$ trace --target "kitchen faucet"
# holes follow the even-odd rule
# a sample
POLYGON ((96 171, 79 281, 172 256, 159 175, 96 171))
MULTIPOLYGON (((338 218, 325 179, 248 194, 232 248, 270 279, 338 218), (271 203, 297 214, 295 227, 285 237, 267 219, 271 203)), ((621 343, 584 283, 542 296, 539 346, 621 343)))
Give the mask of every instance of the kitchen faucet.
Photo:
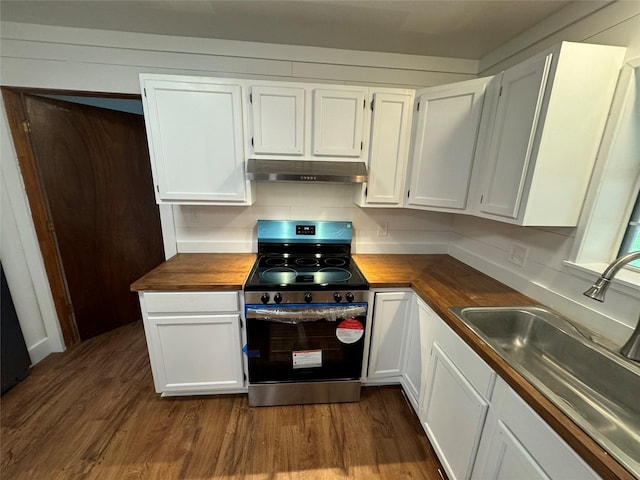
MULTIPOLYGON (((640 258, 640 251, 635 251, 622 256, 613 261, 596 281, 584 294, 586 296, 604 303, 605 294, 610 284, 610 282, 622 267, 630 262, 640 258)), ((624 356, 635 361, 640 361, 640 317, 634 331, 629 339, 619 352, 624 356)))

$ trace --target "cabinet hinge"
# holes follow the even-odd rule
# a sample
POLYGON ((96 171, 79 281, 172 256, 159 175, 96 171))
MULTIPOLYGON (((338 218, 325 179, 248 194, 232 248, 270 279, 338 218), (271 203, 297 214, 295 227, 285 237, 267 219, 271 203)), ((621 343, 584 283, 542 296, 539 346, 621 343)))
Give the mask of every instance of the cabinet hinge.
POLYGON ((375 99, 373 99, 370 104, 370 107, 371 111, 374 111, 374 107, 375 99))
POLYGON ((22 127, 25 134, 30 134, 32 131, 30 124, 31 123, 27 120, 26 120, 22 122, 22 127))
POLYGON ((250 103, 252 103, 252 93, 250 93, 249 98, 250 103))
POLYGON ((50 232, 54 232, 55 230, 54 225, 52 221, 47 221, 47 228, 50 232))

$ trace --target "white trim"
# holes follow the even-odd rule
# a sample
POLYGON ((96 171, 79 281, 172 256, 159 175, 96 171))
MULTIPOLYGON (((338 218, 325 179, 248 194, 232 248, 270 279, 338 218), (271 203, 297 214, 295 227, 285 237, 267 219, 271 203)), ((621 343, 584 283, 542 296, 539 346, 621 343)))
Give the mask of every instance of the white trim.
POLYGON ((49 340, 48 338, 44 338, 35 344, 29 347, 28 350, 32 365, 36 364, 48 356, 52 351, 49 340))
POLYGON ((352 66, 375 66, 385 68, 435 72, 451 72, 471 74, 478 73, 478 60, 351 50, 329 48, 300 46, 188 37, 149 34, 81 28, 50 26, 9 22, 1 22, 2 34, 3 39, 30 41, 40 41, 44 38, 47 45, 51 43, 106 48, 127 49, 151 52, 171 52, 181 54, 201 54, 209 56, 219 55, 243 58, 278 60, 292 63, 298 62, 352 66))
MULTIPOLYGON (((17 154, 10 133, 4 103, 0 97, 0 133, 2 137, 2 144, 1 175, 3 179, 1 183, 9 198, 9 210, 13 212, 23 252, 8 252, 13 255, 23 253, 26 261, 28 272, 24 272, 23 281, 30 283, 33 287, 33 292, 37 300, 39 310, 41 314, 41 318, 21 318, 19 322, 41 322, 45 332, 47 342, 37 348, 37 355, 41 355, 46 344, 52 352, 60 352, 65 350, 65 346, 41 252, 26 195, 22 176, 18 165, 17 154)), ((7 281, 10 285, 13 280, 7 277, 7 281)))
POLYGON ((173 208, 172 204, 159 204, 158 206, 160 214, 160 219, 165 255, 165 259, 168 259, 174 256, 178 253, 178 249, 175 228, 175 222, 173 208))
POLYGON ((599 10, 607 6, 612 1, 592 1, 588 2, 572 2, 554 14, 546 18, 541 22, 510 40, 510 41, 481 58, 479 66, 479 72, 483 72, 512 57, 533 45, 579 21, 590 16, 599 10))

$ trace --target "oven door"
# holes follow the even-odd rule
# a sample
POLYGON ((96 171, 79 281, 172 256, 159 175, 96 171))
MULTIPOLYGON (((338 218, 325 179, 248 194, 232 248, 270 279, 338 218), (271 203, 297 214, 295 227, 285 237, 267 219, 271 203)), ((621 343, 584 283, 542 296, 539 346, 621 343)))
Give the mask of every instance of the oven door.
POLYGON ((338 306, 334 304, 318 305, 296 304, 283 306, 277 305, 246 305, 247 335, 247 347, 249 383, 297 382, 331 380, 351 380, 360 379, 362 366, 367 308, 367 303, 356 303, 347 305, 338 306))

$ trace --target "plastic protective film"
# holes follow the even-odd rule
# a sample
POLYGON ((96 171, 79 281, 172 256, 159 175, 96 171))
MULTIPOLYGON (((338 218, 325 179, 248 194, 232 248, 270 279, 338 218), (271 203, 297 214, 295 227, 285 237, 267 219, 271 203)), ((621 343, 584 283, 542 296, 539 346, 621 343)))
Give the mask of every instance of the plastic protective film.
POLYGON ((366 307, 354 305, 353 306, 319 307, 294 307, 248 308, 246 313, 247 319, 252 319, 292 324, 297 324, 303 322, 309 322, 322 320, 333 321, 360 316, 366 316, 366 307))

